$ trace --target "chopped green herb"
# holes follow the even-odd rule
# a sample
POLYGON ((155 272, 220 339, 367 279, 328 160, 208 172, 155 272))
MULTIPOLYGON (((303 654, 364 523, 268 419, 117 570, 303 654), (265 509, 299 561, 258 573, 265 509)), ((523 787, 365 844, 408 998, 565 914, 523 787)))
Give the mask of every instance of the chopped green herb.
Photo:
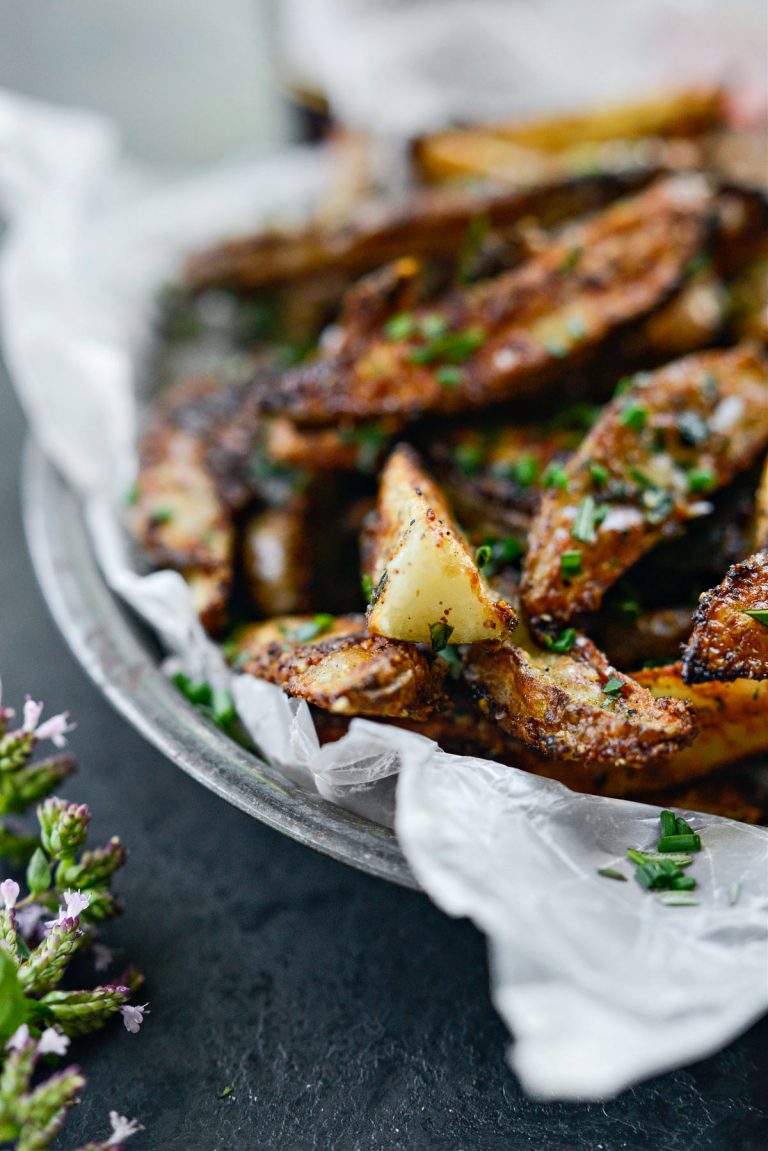
POLYGON ((579 550, 569 550, 562 553, 560 557, 560 574, 565 578, 575 577, 581 574, 582 570, 582 552, 579 550))
POLYGON ((306 621, 291 629, 284 629, 285 637, 293 642, 301 643, 310 641, 330 630, 334 625, 335 617, 328 613, 319 613, 314 616, 312 620, 306 621))
POLYGON ((694 830, 688 822, 680 816, 676 814, 675 819, 675 834, 695 834, 694 830))
POLYGON ((589 474, 595 484, 602 487, 607 481, 609 477, 608 469, 598 462, 592 461, 589 464, 589 474))
POLYGON ((711 257, 707 254, 703 252, 699 252, 687 263, 685 270, 685 275, 689 277, 694 277, 710 267, 712 262, 711 257))
POLYGON ((407 356, 411 362, 419 364, 430 364, 440 361, 455 364, 465 363, 486 341, 486 333, 479 328, 468 328, 454 332, 448 332, 430 339, 428 343, 410 350, 407 356))
POLYGON ((667 906, 698 906, 700 902, 687 891, 664 890, 657 897, 658 901, 667 906))
POLYGON ((621 425, 635 431, 640 431, 646 426, 648 415, 647 408, 641 404, 635 403, 629 403, 624 407, 619 416, 619 421, 621 425))
POLYGON ((555 639, 546 634, 544 637, 544 644, 547 649, 559 654, 566 654, 571 651, 575 643, 577 637, 575 629, 571 628, 566 628, 561 631, 555 639))
POLYGON ((634 384, 634 376, 623 376, 617 383, 614 392, 614 397, 621 397, 631 390, 634 384))
POLYGON ((711 490, 715 483, 716 477, 710 469, 700 468, 688 471, 687 476, 688 488, 691 493, 702 493, 711 490))
POLYGON ((430 625, 430 638, 432 646, 434 652, 438 653, 442 651, 447 647, 451 635, 453 634, 454 628, 443 620, 430 625))
POLYGON ((481 547, 487 547, 490 551, 490 558, 482 564, 484 576, 492 577, 502 568, 519 560, 525 554, 525 545, 515 537, 507 536, 508 537, 486 539, 481 547))
POLYGON ((213 713, 214 720, 222 727, 226 729, 234 722, 236 713, 232 696, 230 692, 224 689, 216 689, 212 691, 211 702, 211 709, 213 713))
POLYGON ((396 315, 389 319, 384 326, 384 331, 385 335, 389 340, 396 341, 406 340, 415 332, 415 321, 414 317, 411 313, 403 312, 396 315))
POLYGON ((233 1086, 227 1086, 222 1089, 222 1091, 218 1094, 217 1098, 222 1100, 230 1097, 233 1093, 233 1086))
POLYGON ((466 283, 473 279, 477 273, 476 264, 486 238, 491 227, 491 221, 486 213, 480 213, 471 217, 468 225, 466 239, 459 257, 457 276, 459 282, 466 283))
POLYGON ((124 501, 127 506, 132 506, 136 504, 140 497, 140 490, 138 482, 136 480, 127 490, 124 496, 124 501))
POLYGON ((371 576, 367 574, 363 574, 361 578, 361 584, 363 596, 366 603, 369 603, 373 594, 373 581, 371 576))
POLYGON ((601 876, 621 881, 627 881, 627 877, 621 872, 616 869, 609 867, 598 868, 597 873, 601 876))
POLYGON ((351 428, 344 428, 340 430, 341 439, 346 443, 358 444, 357 461, 361 471, 369 472, 374 469, 382 451, 390 439, 389 434, 382 429, 380 425, 373 423, 351 428))
POLYGON ((660 814, 659 819, 660 821, 661 835, 665 836, 677 834, 677 828, 676 817, 673 811, 663 810, 660 814))
POLYGON ((605 509, 598 509, 593 496, 586 495, 581 501, 577 509, 571 531, 572 538, 584 543, 593 543, 597 540, 595 527, 605 515, 605 509))
POLYGON ((646 862, 664 862, 678 868, 682 868, 692 865, 693 859, 689 854, 680 852, 676 853, 661 853, 657 851, 645 851, 634 853, 637 855, 641 855, 646 862))
MULTIPOLYGON (((627 849, 627 855, 636 866, 635 877, 642 886, 648 889, 655 890, 670 889, 673 884, 686 879, 681 869, 668 860, 651 858, 645 853, 632 849, 627 849)), ((687 881, 686 886, 690 887, 692 885, 687 881)))
POLYGON ((453 680, 458 680, 461 676, 463 664, 460 657, 454 646, 445 646, 439 653, 439 658, 445 661, 448 665, 448 673, 453 680))
POLYGON ((482 568, 488 564, 492 557, 492 547, 486 543, 476 549, 475 559, 478 566, 482 568))
POLYGON ((622 680, 614 674, 612 674, 603 686, 602 691, 604 695, 613 699, 618 699, 621 695, 623 690, 624 684, 622 680))
POLYGON ((762 609, 744 609, 742 612, 768 628, 768 608, 762 609))
POLYGON ((709 439, 711 432, 709 425, 699 413, 692 411, 680 413, 675 422, 681 442, 689 446, 699 446, 709 439))
POLYGON ((539 472, 539 464, 537 458, 532 454, 526 454, 512 464, 508 470, 510 477, 518 484, 523 487, 531 486, 537 479, 539 472))
POLYGON ((671 493, 660 488, 654 488, 643 492, 642 501, 644 512, 644 517, 650 524, 658 524, 667 519, 674 510, 674 498, 671 493))
POLYGON ((159 507, 153 510, 151 518, 154 524, 160 525, 168 523, 172 521, 174 517, 174 511, 167 507, 159 507))
POLYGON ((568 430, 589 431, 603 412, 600 406, 580 401, 571 404, 549 420, 547 425, 554 431, 564 429, 568 430))
POLYGON ((739 882, 735 882, 728 888, 728 902, 731 907, 738 902, 741 890, 739 882))
POLYGON ((481 444, 468 442, 459 444, 453 454, 453 461, 466 477, 475 474, 482 469, 486 455, 485 449, 481 444))
POLYGON ((555 487, 562 491, 567 491, 569 482, 567 474, 562 465, 552 462, 548 466, 544 472, 542 478, 542 483, 545 488, 550 488, 555 487))
POLYGON ((384 569, 378 581, 373 589, 372 594, 370 598, 369 605, 372 606, 377 602, 383 590, 388 579, 388 573, 387 569, 384 569))
POLYGON ((671 882, 671 888, 678 891, 685 890, 693 890, 697 885, 696 879, 692 876, 683 875, 672 879, 671 882))
POLYGON ((437 369, 436 374, 436 379, 439 384, 444 387, 458 387, 462 384, 463 375, 462 370, 455 366, 445 365, 437 369))
POLYGON ((694 833, 690 834, 683 834, 665 835, 660 838, 658 845, 658 851, 665 854, 669 852, 697 852, 701 850, 701 840, 698 834, 694 833))
POLYGON ((448 330, 448 324, 446 319, 438 313, 432 313, 424 316, 419 322, 419 329, 424 338, 430 340, 440 338, 445 335, 448 330))
POLYGON ((193 681, 183 673, 179 672, 173 677, 173 681, 185 697, 191 702, 195 704, 210 705, 212 697, 212 692, 209 684, 203 681, 199 682, 193 681))

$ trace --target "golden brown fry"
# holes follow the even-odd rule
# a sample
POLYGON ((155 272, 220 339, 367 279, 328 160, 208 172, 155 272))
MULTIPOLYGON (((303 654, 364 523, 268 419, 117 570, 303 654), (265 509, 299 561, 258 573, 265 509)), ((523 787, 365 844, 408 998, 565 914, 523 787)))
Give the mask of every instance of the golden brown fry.
POLYGON ((635 376, 628 391, 613 401, 566 466, 568 489, 547 492, 532 526, 521 588, 522 601, 535 629, 544 629, 553 620, 562 622, 598 608, 607 589, 635 562, 661 540, 676 534, 687 520, 710 511, 706 496, 749 466, 768 442, 768 364, 751 346, 706 353, 682 359, 654 373, 635 376))
POLYGON ((341 617, 327 626, 326 617, 288 617, 250 626, 240 634, 231 652, 238 669, 278 685, 290 695, 304 699, 315 706, 340 715, 361 715, 420 719, 426 717, 442 699, 442 682, 447 666, 443 661, 430 660, 417 646, 368 635, 363 616, 341 617))
POLYGON ((714 200, 707 184, 699 175, 664 179, 636 197, 619 202, 598 215, 570 226, 549 242, 544 250, 515 270, 447 296, 430 308, 414 311, 405 333, 388 331, 373 339, 357 355, 327 355, 285 373, 275 388, 264 394, 264 407, 307 423, 328 423, 340 418, 361 420, 390 414, 410 418, 425 412, 459 412, 483 407, 529 393, 584 360, 625 324, 638 321, 666 302, 682 285, 692 257, 701 249, 714 200))
POLYGON ((694 629, 682 657, 683 676, 687 683, 702 683, 709 680, 726 681, 743 678, 754 680, 768 679, 768 552, 762 551, 731 567, 722 583, 714 589, 703 594, 693 619, 694 629))
POLYGON ((602 174, 569 174, 533 187, 510 189, 506 187, 418 191, 399 203, 381 201, 364 204, 342 225, 312 223, 303 228, 265 231, 227 242, 193 255, 187 262, 185 279, 193 291, 221 287, 246 292, 311 278, 321 281, 329 276, 341 284, 404 255, 455 260, 465 244, 470 221, 480 216, 493 228, 506 228, 524 219, 534 219, 547 226, 597 208, 648 180, 652 172, 617 172, 602 174))
POLYGON ((441 491, 421 466, 415 453, 409 446, 399 445, 389 458, 381 476, 370 571, 374 594, 367 614, 370 633, 413 642, 462 644, 498 639, 515 626, 516 616, 509 604, 492 593, 486 583, 441 491))
POLYGON ((507 732, 542 755, 577 761, 593 769, 637 767, 668 755, 689 743, 696 732, 689 708, 675 700, 655 699, 632 679, 615 669, 590 640, 580 635, 567 654, 539 649, 521 632, 521 643, 486 649, 477 646, 469 648, 464 656, 465 676, 491 716, 507 732))

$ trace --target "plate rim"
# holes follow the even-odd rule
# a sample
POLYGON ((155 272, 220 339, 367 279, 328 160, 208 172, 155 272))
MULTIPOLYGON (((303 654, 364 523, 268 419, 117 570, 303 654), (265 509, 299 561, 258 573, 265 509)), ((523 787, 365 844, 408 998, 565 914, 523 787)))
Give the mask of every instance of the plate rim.
POLYGON ((98 566, 78 496, 48 458, 31 433, 24 446, 21 481, 22 521, 34 572, 49 611, 78 663, 118 712, 169 760, 217 795, 264 824, 317 851, 358 870, 411 889, 420 889, 391 830, 350 812, 284 778, 277 770, 234 742, 190 705, 164 676, 141 636, 142 625, 108 587, 98 566))

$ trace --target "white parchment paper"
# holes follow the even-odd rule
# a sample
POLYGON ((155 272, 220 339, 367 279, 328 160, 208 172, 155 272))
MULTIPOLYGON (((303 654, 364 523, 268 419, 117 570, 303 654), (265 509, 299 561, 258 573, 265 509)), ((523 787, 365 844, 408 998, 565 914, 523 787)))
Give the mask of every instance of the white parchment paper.
MULTIPOLYGON (((529 1091, 551 1098, 603 1098, 650 1074, 704 1055, 726 1042, 768 1008, 768 832, 713 817, 696 816, 706 849, 696 861, 701 907, 667 908, 636 885, 597 877, 596 869, 621 859, 628 846, 649 847, 655 842, 658 811, 643 805, 573 794, 559 784, 489 762, 444 754, 431 740, 391 727, 356 719, 344 739, 321 749, 306 704, 288 700, 276 687, 240 676, 232 684, 235 705, 258 745, 287 775, 336 803, 396 828, 405 855, 428 894, 451 915, 470 916, 489 936, 494 1000, 514 1035, 511 1064, 529 1091)), ((119 519, 120 496, 135 472, 136 382, 141 370, 153 292, 174 270, 184 250, 276 215, 299 215, 315 200, 328 178, 327 156, 300 150, 268 162, 213 170, 195 178, 161 185, 126 164, 110 126, 93 116, 53 109, 0 92, 0 200, 8 225, 0 266, 0 298, 5 356, 34 432, 61 470, 81 492, 98 555, 109 584, 158 631, 169 653, 193 675, 223 686, 230 678, 218 651, 201 632, 182 578, 171 571, 141 576, 132 571, 119 519)))

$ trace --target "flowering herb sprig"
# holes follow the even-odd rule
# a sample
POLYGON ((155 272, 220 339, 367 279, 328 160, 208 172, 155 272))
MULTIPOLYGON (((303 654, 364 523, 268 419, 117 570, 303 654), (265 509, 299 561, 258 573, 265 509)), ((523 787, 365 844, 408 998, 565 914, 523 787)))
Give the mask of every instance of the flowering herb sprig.
MULTIPOLYGON (((139 973, 128 971, 119 980, 79 991, 60 987, 73 956, 89 947, 97 970, 108 966, 112 955, 103 945, 94 941, 98 923, 116 914, 118 907, 111 890, 112 877, 125 861, 125 852, 117 836, 101 847, 88 848, 89 807, 47 795, 77 767, 71 756, 63 754, 32 762, 38 743, 48 739, 61 749, 71 728, 66 713, 41 723, 42 704, 26 699, 21 726, 10 728, 14 711, 0 706, 0 816, 20 815, 36 802, 37 834, 23 833, 0 820, 0 856, 19 869, 26 863, 26 895, 14 877, 0 881, 0 1145, 12 1144, 20 1151, 45 1151, 55 1138, 85 1081, 76 1064, 42 1077, 41 1066, 65 1055, 72 1039, 96 1030, 120 1014, 127 1032, 137 1033, 148 1006, 128 1002, 143 981, 139 973)), ((137 1123, 110 1112, 111 1134, 82 1151, 113 1151, 140 1128, 137 1123)))

